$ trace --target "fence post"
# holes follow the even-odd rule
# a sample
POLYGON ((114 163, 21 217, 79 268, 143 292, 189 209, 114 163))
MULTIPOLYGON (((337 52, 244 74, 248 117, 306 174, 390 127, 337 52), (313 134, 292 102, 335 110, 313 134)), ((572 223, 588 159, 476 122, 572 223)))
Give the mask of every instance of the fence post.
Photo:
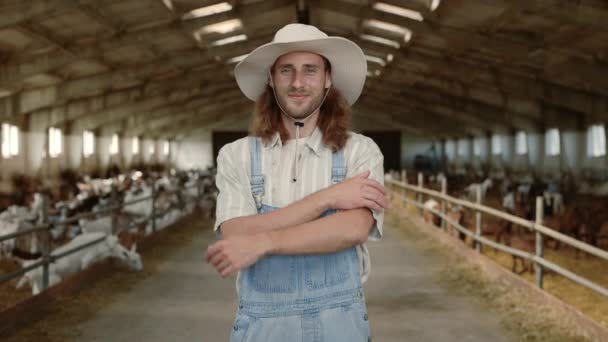
POLYGON ((152 182, 152 203, 151 212, 152 228, 152 232, 156 232, 156 201, 157 193, 156 186, 156 182, 152 182))
MULTIPOLYGON (((475 234, 476 238, 480 238, 481 236, 481 229, 482 221, 481 212, 477 209, 475 214, 476 222, 476 229, 475 234)), ((477 185, 476 190, 476 203, 477 205, 481 205, 481 187, 477 185)), ((477 240, 475 240, 475 246, 476 250, 478 253, 482 253, 482 247, 481 243, 477 240)))
POLYGON ((407 184, 407 171, 404 169, 402 169, 401 174, 401 182, 407 184))
MULTIPOLYGON (((422 188, 423 186, 423 175, 420 171, 418 174, 418 187, 422 188)), ((421 193, 418 192, 416 196, 417 197, 417 201, 420 205, 424 204, 422 202, 423 198, 421 193)), ((422 207, 420 207, 420 214, 423 215, 424 211, 422 207)))
MULTIPOLYGON (((535 229, 536 245, 536 258, 543 258, 544 254, 543 235, 539 231, 535 229)), ((543 198, 539 195, 536 199, 536 217, 535 221, 536 225, 542 225, 543 221, 543 198)), ((535 265, 536 284, 539 288, 543 289, 543 278, 544 274, 542 265, 538 261, 535 265)))
MULTIPOLYGON (((43 224, 47 225, 47 229, 43 230, 41 235, 44 235, 43 241, 40 242, 43 265, 42 290, 49 288, 49 281, 50 273, 49 269, 50 261, 50 230, 52 227, 52 225, 48 224, 48 209, 49 203, 48 198, 46 194, 41 194, 42 198, 41 216, 39 220, 38 219, 38 224, 43 224)), ((40 234, 36 232, 32 234, 40 234)))
POLYGON ((200 171, 198 171, 197 174, 197 184, 196 182, 197 189, 196 204, 196 208, 200 211, 202 208, 201 202, 201 198, 203 193, 202 184, 202 179, 200 171))
MULTIPOLYGON (((111 212, 111 230, 112 234, 117 234, 117 220, 118 222, 117 213, 118 209, 113 209, 111 212)), ((110 206, 112 207, 118 205, 118 193, 117 189, 116 184, 112 184, 111 189, 111 195, 110 206)))
MULTIPOLYGON (((447 220, 444 218, 447 217, 447 201, 444 199, 442 199, 441 210, 443 215, 442 222, 441 226, 444 231, 447 231, 447 220)), ((441 191, 442 195, 447 195, 447 181, 445 177, 444 176, 441 180, 441 191)))

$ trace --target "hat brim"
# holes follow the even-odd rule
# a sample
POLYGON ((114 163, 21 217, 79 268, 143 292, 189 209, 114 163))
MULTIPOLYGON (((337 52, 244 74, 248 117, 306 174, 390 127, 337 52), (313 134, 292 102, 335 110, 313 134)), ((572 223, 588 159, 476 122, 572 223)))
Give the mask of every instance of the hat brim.
POLYGON ((333 86, 338 89, 350 105, 354 104, 361 94, 367 74, 367 61, 361 48, 351 41, 341 37, 329 37, 318 39, 284 43, 272 42, 261 46, 253 51, 235 67, 234 74, 241 91, 252 101, 256 101, 264 91, 268 81, 268 70, 280 56, 287 53, 297 51, 303 51, 316 53, 328 59, 332 69, 331 74, 333 86))

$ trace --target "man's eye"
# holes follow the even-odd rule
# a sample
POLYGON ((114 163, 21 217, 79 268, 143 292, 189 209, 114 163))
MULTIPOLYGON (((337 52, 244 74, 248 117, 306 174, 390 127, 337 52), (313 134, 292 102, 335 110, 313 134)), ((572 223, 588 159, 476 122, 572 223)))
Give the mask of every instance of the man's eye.
POLYGON ((310 69, 306 69, 306 71, 308 74, 312 74, 316 73, 317 69, 315 68, 308 68, 310 69))
POLYGON ((289 74, 291 71, 291 69, 282 69, 280 70, 281 74, 289 74))

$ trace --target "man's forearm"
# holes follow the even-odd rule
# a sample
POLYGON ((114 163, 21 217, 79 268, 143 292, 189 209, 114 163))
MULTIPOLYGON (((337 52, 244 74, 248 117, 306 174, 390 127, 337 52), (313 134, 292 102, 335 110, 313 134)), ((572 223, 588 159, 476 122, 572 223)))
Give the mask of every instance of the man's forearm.
POLYGON ((318 218, 326 211, 333 206, 323 190, 321 190, 293 203, 286 207, 267 213, 234 218, 222 223, 221 228, 223 236, 227 237, 234 234, 254 234, 271 231, 283 228, 295 226, 304 223, 312 221, 318 218))
POLYGON ((365 208, 344 211, 285 229, 259 233, 260 241, 266 245, 268 249, 265 254, 288 255, 333 253, 365 242, 374 222, 373 216, 369 209, 365 208))

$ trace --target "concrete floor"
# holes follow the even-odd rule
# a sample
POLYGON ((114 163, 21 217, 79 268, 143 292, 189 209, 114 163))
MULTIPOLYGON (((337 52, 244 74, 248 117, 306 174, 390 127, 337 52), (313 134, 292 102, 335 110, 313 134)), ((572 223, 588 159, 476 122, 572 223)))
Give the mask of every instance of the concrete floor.
MULTIPOLYGON (((214 270, 203 261, 203 252, 213 237, 209 232, 198 236, 161 266, 158 273, 143 281, 132 291, 124 295, 118 295, 115 301, 101 310, 95 318, 76 327, 82 334, 79 341, 227 341, 231 329, 236 308, 236 297, 233 277, 225 280, 217 276, 214 270)), ((385 226, 385 237, 381 242, 368 244, 372 258, 372 275, 366 286, 368 305, 373 341, 387 342, 398 341, 510 341, 509 335, 498 325, 498 319, 474 304, 472 300, 448 293, 437 284, 434 276, 442 266, 441 261, 420 252, 419 248, 413 243, 400 239, 390 226, 385 226)))

